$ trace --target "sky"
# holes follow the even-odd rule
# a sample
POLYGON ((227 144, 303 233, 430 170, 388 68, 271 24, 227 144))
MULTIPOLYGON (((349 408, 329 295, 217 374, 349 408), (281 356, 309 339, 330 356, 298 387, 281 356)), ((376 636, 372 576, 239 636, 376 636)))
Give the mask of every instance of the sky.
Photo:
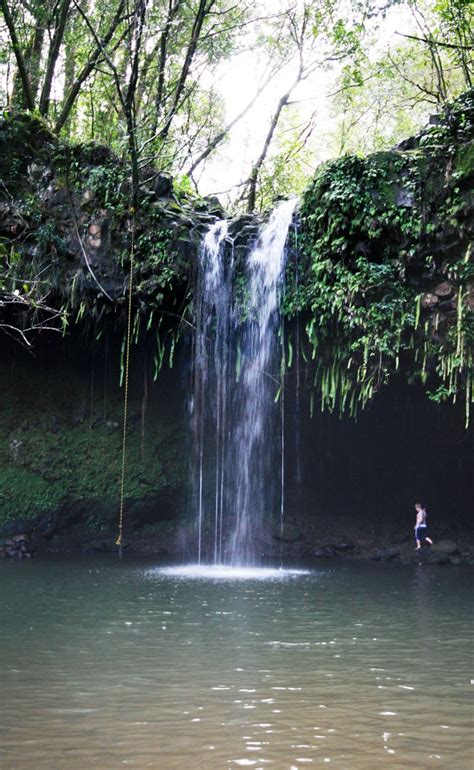
MULTIPOLYGON (((221 194, 239 184, 248 174, 253 160, 258 156, 263 144, 270 120, 280 96, 294 76, 295 65, 290 63, 266 89, 243 120, 233 128, 231 137, 212 158, 197 177, 201 194, 221 194)), ((317 113, 316 128, 312 143, 310 159, 313 168, 308 168, 309 176, 321 162, 329 159, 333 150, 325 139, 332 119, 328 95, 334 90, 338 72, 337 68, 329 71, 319 67, 309 79, 299 85, 292 96, 292 101, 298 102, 285 109, 295 111, 304 123, 316 109, 317 113)), ((225 103, 226 120, 230 120, 246 106, 256 89, 258 78, 264 63, 253 48, 220 65, 214 82, 225 103)), ((379 55, 391 41, 396 41, 396 32, 413 32, 411 16, 405 5, 390 9, 385 19, 380 23, 372 49, 372 56, 379 55)), ((275 12, 276 0, 262 0, 261 6, 264 12, 275 12)), ((282 0, 280 6, 288 3, 282 0)))
MULTIPOLYGON (((270 83, 244 118, 233 128, 230 136, 206 162, 199 167, 195 176, 201 194, 218 194, 226 204, 235 199, 239 184, 247 178, 253 163, 260 153, 273 114, 280 97, 295 76, 295 61, 289 61, 274 80, 270 83)), ((307 146, 306 169, 309 178, 320 163, 335 155, 334 143, 328 142, 335 119, 329 95, 335 90, 339 65, 330 70, 321 66, 306 80, 297 87, 292 95, 292 105, 285 109, 282 122, 291 117, 295 123, 304 125, 312 114, 316 113, 315 130, 307 146)), ((202 76, 204 87, 213 87, 219 93, 225 108, 225 124, 244 109, 255 93, 267 62, 266 55, 258 49, 257 25, 249 25, 246 29, 245 50, 218 64, 215 69, 202 76)), ((371 54, 376 58, 389 43, 397 41, 396 32, 413 32, 413 19, 406 5, 402 3, 390 9, 382 21, 378 16, 376 32, 368 30, 372 37, 371 54)), ((253 0, 252 11, 255 16, 271 16, 304 0, 253 0)), ((62 75, 54 84, 53 93, 62 91, 62 75)), ((8 76, 4 65, 0 64, 0 81, 8 76)), ((353 0, 341 0, 347 2, 349 14, 353 0)), ((274 152, 277 146, 274 140, 272 147, 274 152)))

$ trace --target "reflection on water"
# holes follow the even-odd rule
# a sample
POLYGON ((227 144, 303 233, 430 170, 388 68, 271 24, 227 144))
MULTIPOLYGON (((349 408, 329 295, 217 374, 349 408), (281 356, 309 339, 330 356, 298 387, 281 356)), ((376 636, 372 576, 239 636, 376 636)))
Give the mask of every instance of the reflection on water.
POLYGON ((2 769, 81 770, 90 766, 108 770, 122 766, 167 770, 241 768, 289 770, 330 765, 338 770, 375 770, 382 767, 410 769, 436 767, 463 770, 472 768, 470 681, 472 675, 470 574, 469 570, 387 565, 337 564, 302 574, 272 574, 269 579, 203 576, 198 579, 144 564, 99 560, 0 563, 2 636, 0 644, 2 681, 1 722, 2 769))

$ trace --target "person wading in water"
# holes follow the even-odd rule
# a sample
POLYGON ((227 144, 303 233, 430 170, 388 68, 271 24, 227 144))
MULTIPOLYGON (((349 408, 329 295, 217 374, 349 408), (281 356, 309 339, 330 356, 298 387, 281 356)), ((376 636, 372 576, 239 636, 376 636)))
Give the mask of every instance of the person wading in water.
POLYGON ((424 505, 417 503, 415 505, 416 513, 416 520, 414 528, 415 532, 416 547, 415 551, 421 549, 421 541, 424 540, 431 545, 434 543, 428 535, 427 520, 427 513, 424 505))

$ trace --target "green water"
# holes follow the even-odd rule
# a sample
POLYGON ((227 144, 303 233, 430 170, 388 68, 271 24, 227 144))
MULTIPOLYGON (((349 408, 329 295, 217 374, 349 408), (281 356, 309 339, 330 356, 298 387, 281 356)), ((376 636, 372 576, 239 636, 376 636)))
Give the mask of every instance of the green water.
POLYGON ((40 561, 0 564, 1 610, 1 768, 10 769, 60 770, 131 767, 164 770, 212 770, 243 767, 288 770, 315 767, 356 770, 438 768, 466 770, 473 768, 472 713, 473 676, 471 574, 467 569, 342 563, 317 565, 310 574, 246 580, 191 579, 159 574, 151 563, 104 559, 40 561))

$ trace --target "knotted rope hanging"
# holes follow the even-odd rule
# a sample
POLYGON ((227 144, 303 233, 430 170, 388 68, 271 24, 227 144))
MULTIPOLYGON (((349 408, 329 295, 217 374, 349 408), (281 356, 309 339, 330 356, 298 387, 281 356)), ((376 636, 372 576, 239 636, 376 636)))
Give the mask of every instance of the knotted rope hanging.
POLYGON ((132 220, 129 277, 128 310, 127 315, 127 326, 125 352, 124 383, 123 433, 122 438, 121 474, 120 481, 120 497, 119 510, 118 533, 116 544, 119 549, 119 556, 122 557, 122 552, 124 517, 125 485, 128 420, 129 375, 130 365, 130 357, 132 330, 132 293, 134 273, 135 239, 135 209, 132 209, 132 220))

